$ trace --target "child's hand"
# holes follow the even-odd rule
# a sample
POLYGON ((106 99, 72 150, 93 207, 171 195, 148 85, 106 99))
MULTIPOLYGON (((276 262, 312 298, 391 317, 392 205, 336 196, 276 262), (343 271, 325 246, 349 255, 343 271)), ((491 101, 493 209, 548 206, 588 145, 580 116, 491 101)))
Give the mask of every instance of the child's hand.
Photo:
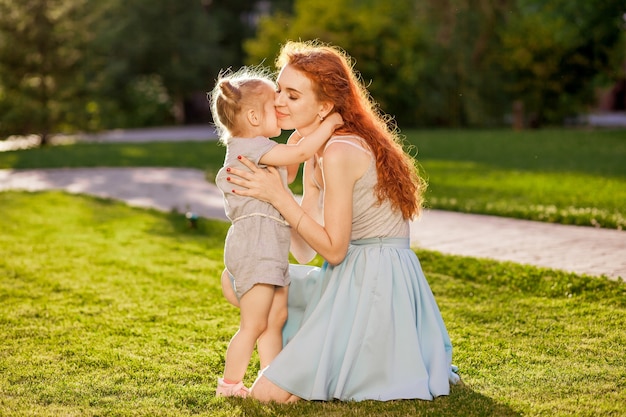
POLYGON ((327 123, 332 126, 333 130, 335 130, 340 127, 344 124, 342 116, 337 112, 334 112, 330 114, 324 119, 324 123, 327 123))

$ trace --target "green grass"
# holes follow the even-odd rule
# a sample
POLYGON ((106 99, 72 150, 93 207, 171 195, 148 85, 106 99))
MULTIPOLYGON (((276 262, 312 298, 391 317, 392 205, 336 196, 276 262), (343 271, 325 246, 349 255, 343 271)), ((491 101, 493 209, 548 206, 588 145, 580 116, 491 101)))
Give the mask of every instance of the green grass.
MULTIPOLYGON (((508 130, 475 131, 431 130, 409 130, 405 132, 408 144, 414 145, 424 174, 428 179, 427 204, 430 208, 504 216, 549 222, 621 229, 626 226, 626 130, 580 130, 556 129, 549 130, 516 132, 508 130)), ((225 148, 214 143, 196 142, 166 143, 159 142, 140 144, 82 144, 0 153, 0 168, 32 168, 114 166, 158 166, 198 168, 207 172, 207 178, 212 180, 223 161, 225 148)), ((301 191, 298 180, 293 188, 296 193, 301 191)))
POLYGON ((430 185, 427 195, 428 206, 439 209, 495 215, 558 223, 624 229, 626 223, 626 130, 575 130, 558 129, 525 132, 503 131, 407 131, 407 141, 414 146, 430 185))
POLYGON ((0 169, 74 168, 85 167, 165 167, 194 168, 216 173, 223 163, 226 148, 216 142, 204 142, 190 141, 188 142, 160 142, 134 143, 79 143, 71 145, 29 149, 9 152, 0 152, 0 169))
MULTIPOLYGON (((183 215, 128 207, 118 202, 57 192, 32 193, 2 192, 0 200, 0 414, 9 416, 320 416, 572 416, 621 416, 626 398, 626 332, 626 285, 610 280, 512 264, 443 255, 422 250, 418 253, 454 343, 454 360, 466 385, 453 387, 451 395, 431 402, 413 401, 342 403, 304 402, 289 406, 263 405, 252 400, 214 398, 216 379, 222 373, 225 347, 238 325, 237 310, 227 304, 220 293, 218 279, 222 268, 223 242, 228 224, 201 218, 198 230, 188 228, 183 215)), ((256 356, 245 381, 251 383, 259 363, 256 356)))

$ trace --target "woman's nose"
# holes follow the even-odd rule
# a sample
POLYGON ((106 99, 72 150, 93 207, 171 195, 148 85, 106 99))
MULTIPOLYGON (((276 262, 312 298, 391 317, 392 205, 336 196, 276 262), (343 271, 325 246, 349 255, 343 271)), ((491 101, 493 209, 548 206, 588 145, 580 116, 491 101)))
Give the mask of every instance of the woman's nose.
POLYGON ((282 105, 282 96, 279 92, 275 92, 275 97, 274 101, 276 106, 278 106, 282 105))

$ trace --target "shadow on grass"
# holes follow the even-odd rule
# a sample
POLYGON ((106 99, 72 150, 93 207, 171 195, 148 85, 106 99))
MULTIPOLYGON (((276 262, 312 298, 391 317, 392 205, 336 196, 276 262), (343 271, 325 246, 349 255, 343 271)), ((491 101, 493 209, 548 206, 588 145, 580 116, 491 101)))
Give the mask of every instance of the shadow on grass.
POLYGON ((228 230, 230 226, 230 222, 199 217, 193 220, 188 219, 185 213, 174 211, 165 214, 165 218, 171 227, 171 230, 165 231, 154 230, 151 232, 170 236, 180 234, 191 237, 196 236, 208 239, 207 244, 219 248, 223 247, 228 230))
POLYGON ((216 407, 212 410, 218 415, 241 416, 287 416, 316 417, 321 415, 328 416, 383 416, 387 417, 404 416, 461 416, 470 417, 475 416, 510 417, 523 415, 506 404, 500 403, 473 390, 465 385, 453 386, 450 396, 437 398, 433 401, 407 400, 382 402, 374 401, 352 402, 314 402, 302 401, 298 403, 289 405, 263 404, 253 400, 229 399, 215 399, 213 403, 216 407))

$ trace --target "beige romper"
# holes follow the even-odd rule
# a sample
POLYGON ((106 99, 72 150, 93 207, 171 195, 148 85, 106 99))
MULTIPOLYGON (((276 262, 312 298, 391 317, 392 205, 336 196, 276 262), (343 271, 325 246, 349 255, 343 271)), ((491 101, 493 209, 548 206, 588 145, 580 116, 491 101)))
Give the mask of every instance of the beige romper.
MULTIPOLYGON (((225 180, 230 174, 226 172, 226 167, 235 167, 241 169, 247 169, 236 157, 242 155, 258 165, 260 158, 277 144, 269 138, 259 136, 254 138, 230 138, 227 142, 227 149, 224 165, 216 175, 216 185, 223 192, 225 212, 232 224, 227 234, 224 251, 224 264, 234 280, 234 288, 239 299, 256 284, 260 283, 281 286, 289 285, 288 261, 290 242, 290 227, 279 212, 271 204, 249 197, 245 197, 232 192, 232 190, 241 188, 225 180)), ((287 186, 286 171, 283 167, 278 167, 285 186, 287 186)))

